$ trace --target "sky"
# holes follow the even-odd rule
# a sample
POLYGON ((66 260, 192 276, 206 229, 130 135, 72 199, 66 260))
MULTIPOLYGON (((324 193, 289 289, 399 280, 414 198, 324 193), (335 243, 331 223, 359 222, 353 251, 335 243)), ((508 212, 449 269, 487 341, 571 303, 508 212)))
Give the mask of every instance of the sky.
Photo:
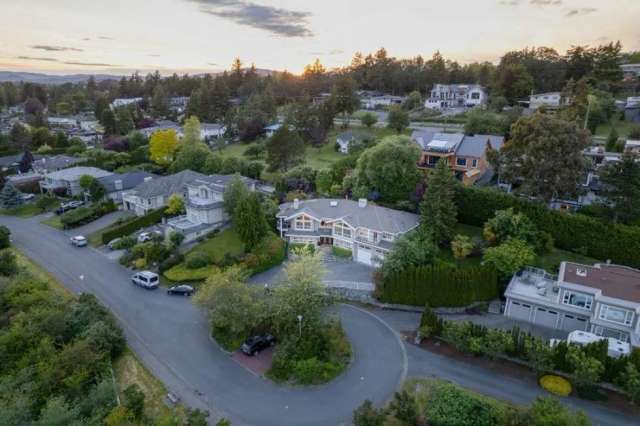
POLYGON ((550 46, 562 53, 572 45, 595 45, 620 40, 627 51, 640 50, 640 0, 288 0, 0 0, 0 70, 63 73, 98 73, 127 74, 137 70, 144 73, 158 69, 162 74, 214 72, 229 68, 234 58, 239 57, 247 66, 254 62, 256 67, 298 73, 317 57, 328 68, 348 65, 355 52, 370 53, 384 46, 391 56, 402 58, 420 55, 429 57, 438 50, 446 57, 464 63, 487 60, 495 63, 503 53, 529 46, 550 46))

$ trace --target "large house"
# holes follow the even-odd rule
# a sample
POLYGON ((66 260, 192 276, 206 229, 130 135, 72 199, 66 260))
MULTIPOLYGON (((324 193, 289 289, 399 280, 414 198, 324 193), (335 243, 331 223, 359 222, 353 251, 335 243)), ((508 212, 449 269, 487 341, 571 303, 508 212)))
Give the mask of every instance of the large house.
POLYGON ((590 266, 567 262, 562 262, 558 276, 550 275, 544 271, 533 268, 526 268, 514 275, 505 293, 506 300, 505 315, 512 318, 555 329, 567 331, 587 331, 603 337, 618 339, 625 342, 630 342, 632 346, 640 346, 640 270, 607 263, 590 266))
POLYGON ((357 201, 342 199, 323 199, 297 200, 282 204, 277 215, 280 236, 291 243, 335 246, 352 252, 353 260, 371 266, 378 266, 384 257, 392 248, 395 240, 400 236, 416 228, 419 223, 419 215, 370 204, 364 199, 357 201))
POLYGON ((435 84, 431 91, 427 95, 424 105, 426 109, 442 109, 468 107, 474 107, 486 104, 488 95, 484 87, 476 84, 435 84))
POLYGON ((123 193, 128 190, 130 190, 145 182, 147 182, 157 177, 156 175, 143 171, 132 171, 130 172, 115 174, 99 178, 98 182, 104 186, 108 197, 115 201, 117 203, 122 203, 123 199, 123 193))
POLYGON ((386 107, 393 105, 402 105, 406 101, 406 97, 390 95, 380 94, 374 94, 376 95, 361 96, 361 105, 364 109, 373 110, 386 107))
POLYGON ((473 184, 483 177, 489 168, 486 156, 488 146, 497 151, 501 149, 504 143, 504 137, 493 135, 465 135, 461 133, 444 133, 425 130, 417 130, 412 133, 411 139, 422 149, 422 155, 417 167, 429 169, 435 167, 438 161, 445 160, 459 179, 465 184, 473 184))
MULTIPOLYGON (((167 223, 168 230, 182 233, 185 237, 184 242, 190 242, 214 230, 222 227, 229 223, 231 219, 223 209, 224 190, 235 177, 235 175, 211 175, 199 177, 186 183, 185 200, 186 215, 170 219, 167 223)), ((263 188, 256 180, 244 177, 239 177, 250 192, 259 191, 263 188)))
POLYGON ((44 179, 39 182, 41 190, 48 192, 64 191, 67 195, 75 196, 81 194, 83 191, 79 182, 82 176, 87 175, 97 179, 112 175, 113 173, 94 167, 87 167, 79 166, 60 170, 45 174, 44 179))
POLYGON ((171 194, 178 194, 186 199, 186 185, 191 182, 207 176, 190 170, 185 170, 172 175, 152 179, 148 179, 134 188, 123 192, 122 197, 124 208, 126 210, 134 211, 136 215, 141 216, 146 214, 152 210, 158 209, 166 205, 171 194))

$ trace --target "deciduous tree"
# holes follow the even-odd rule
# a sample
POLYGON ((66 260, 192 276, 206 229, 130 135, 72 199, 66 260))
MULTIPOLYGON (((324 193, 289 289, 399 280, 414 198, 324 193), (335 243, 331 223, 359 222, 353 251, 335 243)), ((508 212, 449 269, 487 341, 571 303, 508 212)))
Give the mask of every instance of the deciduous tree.
POLYGON ((288 126, 283 126, 266 142, 267 156, 267 161, 270 171, 286 171, 298 164, 302 161, 305 151, 305 146, 303 141, 296 133, 289 130, 288 126))
POLYGON ((173 162, 176 151, 178 147, 178 141, 176 131, 172 129, 155 132, 150 139, 149 145, 150 157, 156 163, 162 166, 168 166, 173 162))
POLYGON ((406 128, 408 127, 410 123, 409 116, 408 112, 402 109, 402 107, 398 105, 394 105, 390 107, 387 119, 387 127, 395 130, 399 134, 406 128))

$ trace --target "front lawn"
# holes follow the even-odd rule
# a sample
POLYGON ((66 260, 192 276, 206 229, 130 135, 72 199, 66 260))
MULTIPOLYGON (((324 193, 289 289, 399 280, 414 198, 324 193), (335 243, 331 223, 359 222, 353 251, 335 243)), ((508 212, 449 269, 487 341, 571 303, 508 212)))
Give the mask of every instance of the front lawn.
POLYGON ((631 130, 634 126, 635 124, 627 121, 619 120, 614 120, 610 123, 605 123, 598 126, 596 130, 596 136, 607 137, 611 130, 612 124, 616 129, 620 138, 626 138, 631 130))
POLYGON ((232 228, 229 228, 219 233, 214 237, 203 242, 197 245, 190 250, 187 255, 198 252, 204 252, 210 257, 213 263, 219 263, 223 261, 225 256, 227 255, 235 257, 242 255, 244 252, 244 245, 236 231, 232 228))
POLYGON ((56 215, 52 216, 52 217, 42 220, 41 223, 52 227, 56 229, 62 230, 64 227, 61 220, 60 216, 56 215))
POLYGON ((173 282, 192 282, 203 281, 215 272, 218 268, 213 265, 206 266, 201 268, 194 269, 190 269, 183 263, 175 266, 164 272, 164 276, 169 280, 173 282))
POLYGON ((0 209, 0 214, 4 215, 21 217, 22 218, 26 218, 34 216, 43 213, 42 208, 37 203, 40 198, 46 200, 46 204, 42 207, 44 207, 44 211, 49 211, 51 210, 59 205, 59 200, 55 198, 51 197, 46 197, 39 195, 32 200, 27 202, 20 206, 12 209, 0 209))

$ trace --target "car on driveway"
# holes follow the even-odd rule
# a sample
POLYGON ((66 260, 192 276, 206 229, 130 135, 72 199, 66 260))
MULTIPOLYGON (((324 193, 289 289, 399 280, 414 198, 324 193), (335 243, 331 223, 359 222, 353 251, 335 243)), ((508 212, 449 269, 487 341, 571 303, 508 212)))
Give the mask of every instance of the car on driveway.
POLYGON ((73 210, 84 205, 84 201, 71 201, 66 203, 62 203, 55 211, 56 215, 60 215, 70 210, 73 210))
POLYGON ((167 290, 167 294, 171 295, 175 295, 190 296, 195 292, 195 290, 192 286, 181 284, 183 285, 178 285, 171 287, 167 290))
POLYGON ((250 337, 241 345, 241 350, 244 354, 249 356, 253 356, 257 354, 262 350, 274 345, 276 341, 275 337, 269 334, 250 337))
POLYGON ((132 283, 141 287, 148 289, 154 289, 158 287, 159 283, 159 276, 151 271, 142 271, 138 272, 132 276, 132 283))
POLYGON ((108 242, 107 246, 110 250, 114 250, 115 245, 123 239, 121 238, 116 238, 108 242))
POLYGON ((151 241, 157 236, 161 236, 162 234, 158 231, 150 231, 148 232, 142 232, 142 233, 138 235, 137 240, 138 243, 142 243, 146 242, 151 241))
POLYGON ((70 243, 74 246, 78 247, 82 247, 87 246, 88 243, 86 238, 83 236, 79 235, 70 238, 70 243))
POLYGON ((35 198, 35 195, 30 193, 25 193, 21 194, 22 201, 27 201, 31 200, 35 198))

